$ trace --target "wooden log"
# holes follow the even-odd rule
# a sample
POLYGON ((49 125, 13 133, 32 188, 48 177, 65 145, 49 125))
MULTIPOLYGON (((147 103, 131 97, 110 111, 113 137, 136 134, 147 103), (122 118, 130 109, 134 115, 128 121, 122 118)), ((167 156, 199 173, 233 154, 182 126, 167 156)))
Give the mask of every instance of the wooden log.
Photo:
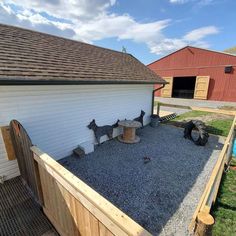
POLYGON ((197 218, 197 224, 195 232, 195 236, 212 236, 212 230, 214 222, 214 219, 209 213, 205 212, 201 211, 203 212, 199 212, 197 218))

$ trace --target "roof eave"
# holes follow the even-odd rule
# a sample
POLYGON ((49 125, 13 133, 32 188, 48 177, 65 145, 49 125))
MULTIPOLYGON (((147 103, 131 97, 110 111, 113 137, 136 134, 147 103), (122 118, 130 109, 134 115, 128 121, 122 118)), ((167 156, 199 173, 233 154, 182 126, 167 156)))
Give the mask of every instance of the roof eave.
POLYGON ((44 85, 97 85, 102 84, 100 85, 109 84, 167 84, 167 82, 153 81, 134 81, 119 81, 115 80, 103 81, 89 81, 77 80, 73 81, 69 80, 0 80, 0 85, 44 85))

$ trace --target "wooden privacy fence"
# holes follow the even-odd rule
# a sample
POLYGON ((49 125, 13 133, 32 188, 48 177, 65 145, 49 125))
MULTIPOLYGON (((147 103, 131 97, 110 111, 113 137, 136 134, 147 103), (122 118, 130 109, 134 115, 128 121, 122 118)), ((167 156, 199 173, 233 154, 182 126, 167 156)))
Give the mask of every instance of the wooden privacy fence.
POLYGON ((35 171, 37 178, 37 183, 40 190, 40 198, 42 202, 43 210, 54 226, 61 235, 76 236, 82 235, 101 236, 124 235, 146 236, 151 234, 113 205, 91 188, 48 155, 35 146, 31 147, 32 152, 33 151, 35 163, 35 171))
POLYGON ((235 116, 230 130, 222 150, 214 168, 211 175, 209 180, 202 195, 198 205, 195 211, 191 222, 188 229, 192 232, 193 231, 199 236, 203 235, 207 235, 211 232, 214 221, 213 217, 210 214, 211 207, 215 203, 220 184, 224 169, 229 163, 232 157, 232 151, 233 143, 235 136, 236 120, 236 116, 235 116))

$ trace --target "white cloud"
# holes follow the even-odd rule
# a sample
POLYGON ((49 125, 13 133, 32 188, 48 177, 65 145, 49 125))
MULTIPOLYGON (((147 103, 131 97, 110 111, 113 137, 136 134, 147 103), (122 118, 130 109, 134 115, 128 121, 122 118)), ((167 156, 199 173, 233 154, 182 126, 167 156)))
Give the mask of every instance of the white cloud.
POLYGON ((121 39, 132 39, 136 41, 137 42, 144 42, 156 40, 156 39, 161 37, 162 35, 162 29, 166 28, 169 25, 170 21, 168 18, 167 20, 165 20, 149 23, 142 23, 142 24, 135 22, 134 21, 132 25, 130 28, 126 28, 126 31, 118 37, 121 39))
POLYGON ((192 2, 193 3, 198 6, 204 6, 208 5, 213 4, 214 0, 170 0, 168 1, 172 4, 183 4, 192 2))
POLYGON ((170 3, 179 4, 183 4, 188 2, 191 0, 169 0, 170 3))
POLYGON ((58 21, 53 21, 49 20, 41 15, 39 17, 38 14, 40 13, 34 12, 34 13, 25 9, 26 10, 17 11, 12 8, 6 4, 2 3, 0 3, 0 22, 2 23, 19 26, 22 27, 40 31, 48 33, 65 37, 70 38, 72 38, 75 34, 74 30, 73 30, 71 25, 68 24, 67 28, 65 24, 65 23, 58 21))
POLYGON ((171 38, 164 38, 164 39, 159 42, 160 43, 154 42, 155 43, 150 42, 149 45, 151 52, 156 54, 159 55, 164 55, 170 53, 183 47, 187 45, 187 44, 184 40, 175 38, 169 39, 171 38))
POLYGON ((219 31, 217 27, 213 26, 206 26, 208 27, 203 27, 193 30, 185 35, 183 38, 184 40, 189 41, 198 41, 206 37, 206 36, 219 33, 219 31))
POLYGON ((9 14, 10 14, 14 13, 11 8, 11 7, 6 5, 2 3, 0 3, 0 6, 9 14))
MULTIPOLYGON (((113 37, 119 40, 131 40, 140 43, 145 43, 149 48, 151 52, 160 55, 166 54, 185 46, 188 44, 199 46, 209 47, 208 43, 204 41, 204 38, 209 35, 218 33, 218 29, 214 26, 210 26, 199 28, 189 32, 181 38, 169 38, 165 37, 163 30, 167 28, 172 22, 170 19, 166 19, 158 21, 148 22, 138 22, 128 14, 124 14, 120 15, 109 12, 111 6, 115 4, 116 0, 56 0, 47 0, 43 1, 31 0, 4 0, 0 5, 0 22, 21 26, 28 28, 79 40, 92 43, 96 40, 113 37), (14 9, 11 4, 14 4, 14 9)), ((170 0, 173 2, 182 0, 170 0)))
POLYGON ((52 25, 56 27, 61 30, 63 30, 71 28, 71 24, 58 21, 55 20, 55 21, 50 20, 38 13, 34 13, 33 11, 29 10, 24 10, 21 12, 16 14, 16 15, 20 22, 21 21, 27 21, 31 23, 32 25, 37 27, 37 25, 52 25))
POLYGON ((207 42, 203 40, 207 36, 219 33, 219 29, 214 26, 209 26, 200 28, 191 31, 186 34, 181 38, 177 39, 178 38, 164 38, 160 43, 154 42, 156 43, 150 43, 149 46, 151 50, 151 52, 162 55, 168 53, 172 52, 181 48, 188 45, 199 46, 197 47, 207 48, 210 46, 207 42))
MULTIPOLYGON (((121 40, 130 39, 136 42, 143 42, 157 40, 162 37, 162 30, 168 26, 170 22, 170 19, 145 23, 139 23, 128 14, 118 15, 107 12, 108 7, 114 5, 116 1, 114 0, 99 0, 85 1, 87 0, 74 1, 70 0, 73 4, 67 4, 64 0, 38 1, 21 0, 23 1, 14 0, 15 4, 20 4, 24 7, 19 9, 14 12, 14 13, 17 18, 17 25, 28 22, 31 26, 31 28, 38 28, 38 26, 54 26, 60 29, 69 29, 74 31, 74 38, 82 41, 91 42, 105 38, 114 37, 121 40), (42 13, 48 13, 46 14, 57 18, 52 20, 42 15, 42 13), (60 19, 66 19, 70 22, 61 22, 60 19), (91 15, 91 9, 94 8, 97 10, 93 10, 91 15), (62 18, 60 14, 62 14, 62 18)), ((10 6, 6 4, 12 3, 12 0, 5 0, 4 8, 10 6)))
POLYGON ((150 40, 159 39, 162 35, 161 31, 169 25, 170 20, 166 20, 149 23, 140 23, 136 22, 133 18, 128 15, 123 15, 119 16, 114 14, 108 15, 96 18, 96 21, 91 21, 81 25, 76 28, 76 32, 79 38, 81 38, 86 41, 98 40, 103 38, 116 37, 121 40, 128 39, 134 40, 136 42, 143 42, 145 43, 150 40))
POLYGON ((198 5, 200 6, 204 6, 213 4, 214 2, 214 0, 203 0, 199 1, 198 5))
POLYGON ((20 21, 28 20, 33 24, 35 25, 40 24, 48 24, 51 22, 48 19, 37 13, 35 14, 28 10, 25 10, 21 13, 16 14, 16 15, 20 21))
POLYGON ((104 11, 115 4, 117 0, 60 0, 46 0, 42 1, 36 0, 3 0, 4 3, 13 4, 21 7, 28 10, 34 9, 34 11, 39 12, 46 12, 50 15, 55 17, 62 18, 70 20, 76 20, 88 19, 92 17, 97 16, 100 14, 104 13, 104 11))

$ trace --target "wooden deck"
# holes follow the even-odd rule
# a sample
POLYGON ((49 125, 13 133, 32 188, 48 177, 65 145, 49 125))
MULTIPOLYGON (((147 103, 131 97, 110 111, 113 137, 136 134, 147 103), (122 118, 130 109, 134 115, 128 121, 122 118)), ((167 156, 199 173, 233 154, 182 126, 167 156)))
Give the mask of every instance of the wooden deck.
POLYGON ((47 218, 43 213, 40 207, 32 197, 27 188, 22 184, 21 177, 17 177, 7 181, 3 184, 0 184, 0 236, 9 236, 13 235, 22 236, 57 236, 57 233, 47 218))

